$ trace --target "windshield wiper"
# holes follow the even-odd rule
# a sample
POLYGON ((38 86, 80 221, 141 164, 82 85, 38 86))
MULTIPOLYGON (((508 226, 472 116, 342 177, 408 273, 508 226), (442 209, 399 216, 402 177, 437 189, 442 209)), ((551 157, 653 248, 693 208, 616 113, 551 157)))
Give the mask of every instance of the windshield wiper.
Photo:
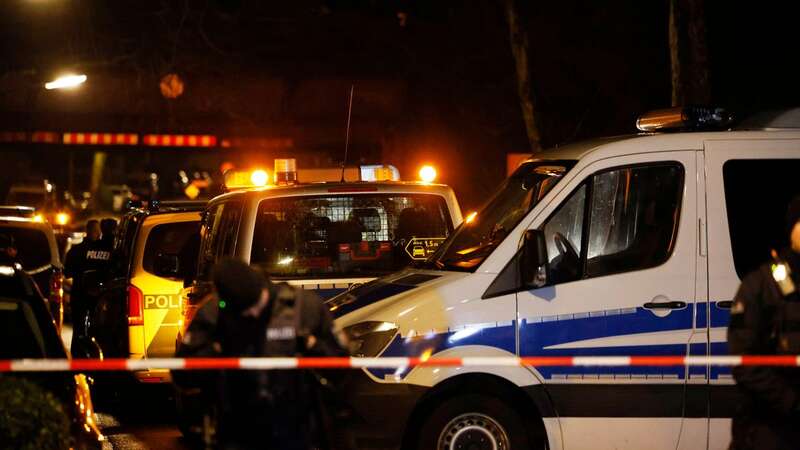
POLYGON ((451 267, 456 267, 460 269, 464 268, 455 264, 463 261, 480 257, 484 257, 494 249, 498 242, 499 241, 490 241, 475 247, 474 247, 467 252, 459 254, 460 255, 441 261, 436 261, 436 265, 441 265, 440 269, 446 266, 451 267))

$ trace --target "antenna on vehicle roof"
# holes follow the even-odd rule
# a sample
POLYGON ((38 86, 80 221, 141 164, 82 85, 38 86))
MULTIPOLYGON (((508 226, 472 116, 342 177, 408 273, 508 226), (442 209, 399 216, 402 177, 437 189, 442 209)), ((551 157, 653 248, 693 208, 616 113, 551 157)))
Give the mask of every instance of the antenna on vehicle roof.
POLYGON ((349 99, 347 119, 346 128, 346 136, 344 158, 341 165, 341 182, 345 182, 345 170, 347 158, 349 143, 350 130, 351 118, 352 106, 354 91, 354 86, 352 83, 349 95, 349 99))

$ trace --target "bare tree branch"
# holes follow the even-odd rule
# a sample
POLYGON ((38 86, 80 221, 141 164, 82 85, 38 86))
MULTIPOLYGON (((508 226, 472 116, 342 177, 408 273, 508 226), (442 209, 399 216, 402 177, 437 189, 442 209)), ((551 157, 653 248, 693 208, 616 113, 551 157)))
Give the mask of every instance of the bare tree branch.
POLYGON ((704 0, 670 0, 669 23, 669 42, 671 66, 672 96, 671 101, 673 106, 692 104, 707 104, 710 100, 710 86, 708 68, 708 53, 705 32, 704 0))
POLYGON ((531 150, 534 154, 542 150, 541 137, 536 118, 531 82, 531 76, 528 55, 529 45, 527 33, 520 21, 518 10, 515 0, 504 0, 505 6, 505 14, 509 29, 509 37, 512 53, 515 61, 517 81, 517 88, 524 121, 531 150))

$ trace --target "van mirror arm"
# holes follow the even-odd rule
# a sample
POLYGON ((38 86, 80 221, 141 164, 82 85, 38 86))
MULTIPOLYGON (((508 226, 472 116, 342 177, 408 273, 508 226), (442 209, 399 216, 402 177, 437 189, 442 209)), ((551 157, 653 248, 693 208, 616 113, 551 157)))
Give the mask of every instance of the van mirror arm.
POLYGON ((526 231, 524 235, 522 247, 522 252, 519 265, 520 273, 521 287, 528 289, 534 289, 542 287, 546 285, 548 281, 548 265, 547 248, 543 231, 541 230, 532 229, 526 231))

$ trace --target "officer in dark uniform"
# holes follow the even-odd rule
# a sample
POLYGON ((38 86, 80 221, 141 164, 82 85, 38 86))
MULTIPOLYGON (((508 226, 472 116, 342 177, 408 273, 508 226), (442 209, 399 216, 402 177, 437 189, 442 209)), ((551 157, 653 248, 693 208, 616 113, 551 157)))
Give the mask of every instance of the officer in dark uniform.
POLYGON ((93 270, 95 273, 91 280, 92 286, 86 286, 88 292, 93 292, 95 296, 100 283, 104 282, 110 277, 111 263, 114 241, 114 235, 117 223, 115 219, 111 218, 107 218, 100 221, 101 238, 89 244, 89 248, 86 254, 86 270, 93 270))
MULTIPOLYGON (((189 327, 179 352, 183 355, 238 357, 279 356, 346 356, 347 352, 336 336, 330 312, 315 294, 283 284, 272 284, 268 277, 237 260, 225 259, 215 266, 213 276, 216 292, 201 308, 189 327)), ((271 371, 223 371, 217 380, 219 389, 218 409, 219 415, 218 442, 222 449, 256 449, 307 450, 320 445, 322 428, 317 399, 318 374, 302 371, 275 370, 271 371)))
POLYGON ((64 271, 65 276, 72 279, 72 286, 70 292, 70 299, 71 317, 73 329, 73 338, 71 347, 75 349, 75 342, 78 337, 86 334, 85 323, 85 319, 89 310, 84 276, 89 267, 87 260, 87 254, 94 243, 100 239, 101 232, 98 220, 90 220, 86 222, 85 232, 85 236, 82 242, 76 245, 69 250, 65 256, 64 271))
MULTIPOLYGON (((790 238, 790 247, 772 255, 774 260, 745 277, 736 295, 731 310, 731 318, 728 334, 728 344, 732 354, 796 355, 800 353, 800 258, 800 196, 790 202, 787 214, 787 228, 790 238)), ((733 369, 733 375, 745 399, 733 421, 731 449, 800 449, 800 369, 793 367, 774 367, 740 366, 733 369)))

